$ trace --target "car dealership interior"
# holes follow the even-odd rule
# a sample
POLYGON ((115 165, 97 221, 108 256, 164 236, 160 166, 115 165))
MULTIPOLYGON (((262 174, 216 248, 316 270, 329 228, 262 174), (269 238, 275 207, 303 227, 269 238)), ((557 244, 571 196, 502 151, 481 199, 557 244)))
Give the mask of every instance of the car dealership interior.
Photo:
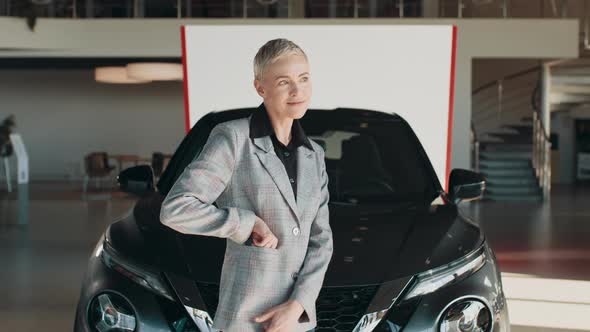
MULTIPOLYGON (((306 114, 298 121, 318 154, 304 154, 306 146, 297 147, 297 168, 318 155, 324 156, 327 185, 299 169, 296 190, 268 140, 266 162, 253 138, 246 149, 254 148, 262 164, 252 174, 268 171, 275 182, 252 179, 256 189, 225 190, 239 197, 259 193, 253 205, 283 199, 299 224, 278 238, 280 242, 321 235, 316 212, 302 208, 301 202, 320 205, 320 188, 329 194, 329 221, 333 238, 333 253, 312 311, 303 305, 311 321, 304 331, 569 332, 590 331, 590 125, 590 1, 583 0, 0 0, 0 295, 0 331, 220 331, 212 325, 221 316, 220 279, 223 262, 266 268, 255 257, 263 257, 276 270, 292 263, 263 249, 235 243, 232 239, 179 232, 160 219, 161 203, 200 156, 208 156, 218 136, 210 135, 217 124, 227 121, 238 123, 261 109, 262 98, 254 87, 253 60, 262 44, 274 38, 289 38, 305 51, 315 89, 306 114), (226 247, 241 245, 247 262, 228 256, 226 247)), ((273 288, 260 274, 224 292, 243 295, 240 286, 273 288)), ((306 280, 305 267, 300 271, 281 271, 285 282, 306 280)), ((214 183, 195 192, 221 193, 224 189, 214 183)), ((227 163, 227 153, 210 162, 216 165, 227 163)), ((308 258, 322 248, 309 244, 308 258)), ((269 205, 270 217, 280 214, 269 205)))

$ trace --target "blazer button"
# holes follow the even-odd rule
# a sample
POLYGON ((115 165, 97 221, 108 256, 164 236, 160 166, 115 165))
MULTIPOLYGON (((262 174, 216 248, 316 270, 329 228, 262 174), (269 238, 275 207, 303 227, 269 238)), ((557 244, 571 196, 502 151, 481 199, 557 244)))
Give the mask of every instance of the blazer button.
POLYGON ((294 227, 292 231, 295 236, 298 236, 300 232, 300 231, 298 227, 294 227))
POLYGON ((297 272, 293 272, 292 274, 292 278, 295 279, 298 277, 298 273, 297 272))

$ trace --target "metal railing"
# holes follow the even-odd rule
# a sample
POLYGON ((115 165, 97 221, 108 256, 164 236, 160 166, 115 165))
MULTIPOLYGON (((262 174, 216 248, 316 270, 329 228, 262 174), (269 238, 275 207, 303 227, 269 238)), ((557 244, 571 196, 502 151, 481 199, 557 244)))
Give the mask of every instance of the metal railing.
POLYGON ((539 186, 542 190, 544 199, 549 199, 551 187, 551 141, 541 114, 540 100, 544 98, 542 88, 542 66, 538 65, 501 78, 479 87, 472 92, 473 101, 478 97, 478 104, 474 103, 473 107, 483 107, 477 113, 474 108, 471 126, 471 135, 472 166, 476 172, 480 170, 480 150, 486 146, 481 141, 481 135, 486 127, 477 121, 502 124, 502 118, 511 116, 517 118, 523 115, 530 115, 532 110, 532 135, 531 160, 539 186), (536 85, 531 89, 528 85, 531 78, 535 79, 536 85), (522 99, 527 101, 525 108, 522 99), (478 131, 478 126, 482 129, 478 131))
POLYGON ((32 17, 91 18, 137 18, 150 17, 173 18, 197 17, 202 18, 245 18, 278 17, 286 18, 293 17, 303 18, 326 17, 347 17, 352 18, 375 17, 423 17, 422 0, 400 0, 384 1, 354 0, 342 2, 334 1, 274 0, 214 0, 208 1, 182 0, 155 1, 145 0, 0 0, 0 16, 32 17))
POLYGON ((213 1, 175 0, 161 1, 139 0, 0 0, 0 16, 29 17, 83 18, 142 18, 147 17, 170 18, 200 17, 208 18, 282 17, 289 17, 290 5, 290 0, 225 0, 213 1))
POLYGON ((480 141, 492 130, 496 131, 498 126, 503 123, 517 121, 522 117, 526 116, 530 116, 531 108, 531 101, 530 99, 538 80, 539 66, 536 66, 508 75, 496 80, 492 81, 477 88, 472 91, 472 127, 477 136, 476 138, 480 141))
POLYGON ((547 88, 549 72, 545 66, 542 71, 540 71, 538 83, 531 98, 533 107, 533 130, 532 137, 533 141, 532 156, 532 163, 539 185, 542 190, 544 199, 547 200, 550 198, 551 185, 551 145, 550 134, 543 120, 551 117, 545 116, 550 114, 549 104, 547 98, 549 98, 547 88))
POLYGON ((34 17, 92 18, 105 17, 137 18, 142 17, 167 17, 172 18, 195 17, 237 18, 258 17, 324 17, 328 18, 343 17, 357 18, 366 17, 448 17, 452 18, 477 17, 515 18, 519 17, 536 18, 576 17, 584 20, 588 16, 586 8, 588 0, 571 1, 563 0, 529 0, 526 6, 519 6, 508 0, 441 0, 432 3, 424 0, 401 0, 381 1, 361 0, 339 1, 269 0, 212 0, 208 1, 182 0, 153 1, 147 0, 0 0, 0 16, 34 17), (299 8, 296 15, 292 15, 294 8, 299 8))
POLYGON ((439 17, 455 17, 459 18, 468 17, 489 17, 514 18, 518 17, 537 18, 555 18, 560 17, 562 18, 574 16, 575 17, 579 14, 586 15, 582 8, 578 6, 585 7, 588 0, 573 1, 563 0, 527 0, 527 6, 513 6, 513 2, 509 0, 439 0, 439 17))
POLYGON ((550 139, 547 133, 539 112, 535 110, 533 113, 533 137, 532 160, 532 164, 540 186, 542 188, 544 200, 549 198, 551 186, 551 158, 550 154, 551 150, 551 144, 550 139))

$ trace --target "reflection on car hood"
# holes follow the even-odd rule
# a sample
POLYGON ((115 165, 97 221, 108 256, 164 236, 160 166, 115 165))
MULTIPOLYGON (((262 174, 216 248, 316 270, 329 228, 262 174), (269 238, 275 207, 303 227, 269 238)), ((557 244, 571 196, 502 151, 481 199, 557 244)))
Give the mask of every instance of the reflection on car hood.
MULTIPOLYGON (((333 233, 334 245, 334 253, 324 280, 324 286, 334 286, 372 284, 380 283, 419 273, 448 263, 463 256, 478 247, 484 239, 478 226, 458 214, 456 205, 435 205, 429 206, 407 205, 402 207, 364 206, 330 204, 330 222, 333 233)), ((192 278, 197 281, 218 283, 225 249, 225 239, 182 235, 181 247, 192 278)))

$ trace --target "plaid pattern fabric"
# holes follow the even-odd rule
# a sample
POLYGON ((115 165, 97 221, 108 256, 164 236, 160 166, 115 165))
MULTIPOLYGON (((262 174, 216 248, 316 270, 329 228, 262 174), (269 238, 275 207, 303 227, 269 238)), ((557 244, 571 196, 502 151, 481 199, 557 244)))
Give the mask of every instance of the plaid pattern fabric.
POLYGON ((298 300, 305 308, 298 321, 297 331, 308 331, 317 325, 315 303, 323 283, 324 276, 333 253, 333 242, 329 219, 328 203, 329 199, 328 183, 323 150, 318 144, 312 141, 313 150, 305 145, 297 147, 297 177, 299 181, 295 198, 286 170, 276 154, 269 136, 249 139, 249 117, 225 122, 214 127, 201 153, 190 163, 179 177, 163 201, 160 216, 161 223, 183 233, 228 238, 220 282, 219 303, 215 314, 213 327, 227 332, 240 331, 264 331, 262 324, 254 322, 253 318, 270 308, 291 299, 298 300), (264 220, 278 239, 277 249, 257 247, 246 244, 255 221, 255 215, 264 220))

